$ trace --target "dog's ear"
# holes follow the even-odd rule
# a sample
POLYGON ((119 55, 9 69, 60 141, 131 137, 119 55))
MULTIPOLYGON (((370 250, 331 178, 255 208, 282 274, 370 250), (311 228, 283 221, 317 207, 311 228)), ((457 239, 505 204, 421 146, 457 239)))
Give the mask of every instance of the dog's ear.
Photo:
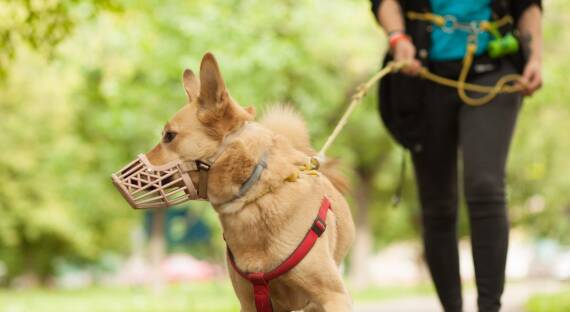
POLYGON ((190 69, 185 69, 183 73, 183 84, 184 88, 189 100, 189 102, 193 102, 194 101, 198 98, 200 90, 200 83, 196 76, 194 74, 190 69))
POLYGON ((204 56, 201 63, 200 72, 200 94, 199 98, 202 108, 215 112, 221 110, 227 103, 227 98, 228 96, 226 88, 216 60, 212 54, 208 52, 204 56))

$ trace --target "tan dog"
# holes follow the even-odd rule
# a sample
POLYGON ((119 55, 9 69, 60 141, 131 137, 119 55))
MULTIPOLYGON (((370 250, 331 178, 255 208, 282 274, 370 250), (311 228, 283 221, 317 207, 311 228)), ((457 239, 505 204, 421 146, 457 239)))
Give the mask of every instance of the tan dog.
MULTIPOLYGON (((236 264, 242 271, 255 272, 267 272, 277 266, 291 254, 310 228, 324 196, 328 197, 332 204, 332 210, 326 219, 328 227, 305 258, 289 272, 270 282, 271 295, 274 311, 290 311, 304 309, 308 311, 351 311, 351 299, 342 281, 339 266, 354 239, 354 226, 348 204, 339 191, 343 186, 341 178, 330 165, 325 164, 318 175, 303 174, 299 169, 314 152, 309 143, 309 137, 303 120, 290 109, 278 107, 269 112, 260 123, 253 122, 255 112, 250 108, 244 109, 231 98, 226 88, 216 61, 212 54, 207 53, 202 60, 199 79, 189 70, 184 71, 183 82, 189 101, 165 126, 162 142, 146 154, 152 165, 160 165, 176 159, 190 160, 209 159, 219 152, 219 157, 210 169, 208 184, 208 198, 219 216, 227 243, 234 255, 236 264), (267 166, 256 183, 241 198, 235 198, 241 185, 250 177, 254 168, 265 153, 267 166)), ((229 274, 243 312, 256 312, 251 284, 228 266, 229 274)), ((198 174, 192 171, 191 177, 194 184, 198 183, 198 174)))

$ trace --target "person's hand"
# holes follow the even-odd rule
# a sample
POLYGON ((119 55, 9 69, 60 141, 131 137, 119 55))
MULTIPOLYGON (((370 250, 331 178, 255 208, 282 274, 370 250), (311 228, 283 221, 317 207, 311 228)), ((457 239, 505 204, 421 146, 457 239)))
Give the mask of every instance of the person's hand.
POLYGON ((402 38, 393 44, 392 51, 394 58, 395 62, 402 61, 407 63, 405 67, 400 71, 405 74, 413 76, 417 76, 421 68, 421 63, 415 58, 416 50, 415 46, 409 38, 402 38))
POLYGON ((522 93, 526 96, 530 96, 536 91, 542 87, 542 65, 540 59, 535 58, 531 58, 526 64, 524 69, 523 74, 519 82, 523 88, 522 93))

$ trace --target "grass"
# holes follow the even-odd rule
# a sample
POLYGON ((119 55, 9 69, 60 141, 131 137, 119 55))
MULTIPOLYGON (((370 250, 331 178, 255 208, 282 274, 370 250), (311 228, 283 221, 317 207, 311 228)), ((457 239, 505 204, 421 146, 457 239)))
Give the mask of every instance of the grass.
POLYGON ((554 294, 547 294, 537 295, 530 298, 526 305, 527 312, 565 312, 570 311, 570 287, 554 294))
MULTIPOLYGON (((434 290, 432 284, 419 284, 421 285, 407 286, 395 286, 391 287, 385 286, 376 286, 357 291, 352 291, 351 294, 355 302, 375 302, 384 300, 400 298, 405 297, 427 295, 434 294, 434 290)), ((349 289, 351 288, 349 285, 349 289)))
MULTIPOLYGON (((219 312, 239 311, 239 304, 228 282, 206 283, 195 283, 169 287, 160 293, 154 293, 151 289, 143 288, 91 288, 76 290, 51 289, 15 290, 0 290, 0 311, 5 312, 63 312, 67 311, 82 312, 174 312, 182 311, 219 312)), ((431 286, 422 285, 420 286, 398 287, 376 287, 353 292, 354 301, 359 302, 376 301, 423 294, 429 294, 433 292, 431 286)))
MULTIPOLYGON (((155 293, 149 288, 99 287, 76 290, 54 289, 9 290, 0 288, 0 312, 65 312, 69 311, 78 312, 184 312, 190 311, 211 312, 222 312, 239 311, 239 305, 229 282, 209 282, 186 284, 168 287, 160 293, 155 293)), ((433 295, 434 291, 430 284, 414 286, 376 287, 351 292, 356 303, 373 302, 391 299, 422 295, 433 295)), ((565 312, 570 311, 570 286, 558 293, 536 295, 530 298, 525 307, 527 312, 565 312)))
POLYGON ((7 312, 30 312, 34 311, 51 312, 62 312, 66 311, 81 312, 158 312, 198 311, 211 312, 239 311, 239 305, 228 283, 194 283, 173 287, 169 287, 160 293, 154 293, 151 289, 143 288, 92 288, 77 290, 47 290, 43 289, 16 291, 0 291, 0 311, 7 312))

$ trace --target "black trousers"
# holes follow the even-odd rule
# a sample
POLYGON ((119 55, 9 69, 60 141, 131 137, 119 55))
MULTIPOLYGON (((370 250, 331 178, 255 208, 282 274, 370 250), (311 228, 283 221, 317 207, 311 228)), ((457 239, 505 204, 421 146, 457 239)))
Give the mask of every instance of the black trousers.
MULTIPOLYGON (((461 311, 462 303, 457 234, 458 188, 458 162, 462 164, 463 189, 467 203, 470 224, 472 248, 478 294, 478 305, 481 312, 498 311, 501 305, 500 300, 503 291, 509 229, 505 195, 505 169, 509 147, 522 99, 520 94, 502 94, 485 106, 469 107, 460 100, 455 89, 434 84, 430 85, 425 99, 426 137, 421 151, 412 154, 422 210, 423 238, 426 259, 440 300, 446 311, 461 311)), ((470 80, 475 83, 493 86, 502 75, 515 73, 514 67, 504 60, 493 71, 477 75, 470 80)), ((437 65, 432 69, 437 72, 437 65)))

